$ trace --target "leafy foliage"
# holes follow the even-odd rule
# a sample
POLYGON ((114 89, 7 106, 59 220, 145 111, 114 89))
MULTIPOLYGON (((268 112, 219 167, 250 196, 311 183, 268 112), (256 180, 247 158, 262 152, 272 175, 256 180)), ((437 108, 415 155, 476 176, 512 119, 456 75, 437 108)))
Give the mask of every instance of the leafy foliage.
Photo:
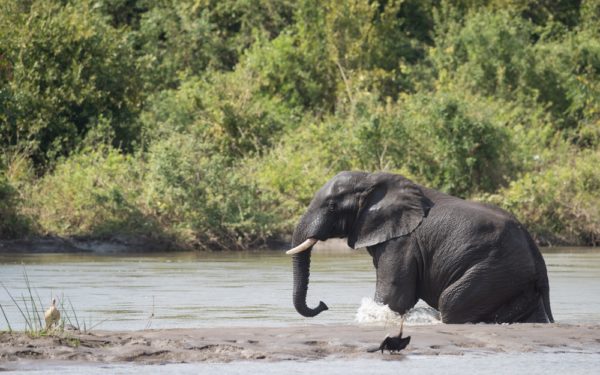
POLYGON ((600 199, 600 177, 597 171, 597 166, 600 161, 600 153, 596 152, 584 151, 562 165, 558 164, 539 172, 526 173, 519 179, 511 182, 510 186, 502 190, 497 194, 485 197, 485 200, 498 204, 515 213, 536 235, 540 242, 547 244, 584 243, 599 246, 600 208, 597 203, 600 199))
POLYGON ((146 177, 144 198, 148 207, 148 213, 155 218, 162 228, 166 228, 183 242, 198 248, 236 249, 256 245, 256 241, 267 239, 272 218, 265 208, 268 203, 261 198, 261 194, 253 182, 246 179, 225 159, 217 154, 211 156, 210 148, 197 142, 186 134, 176 134, 153 145, 148 162, 148 173, 146 177))
POLYGON ((62 159, 58 161, 54 170, 37 181, 31 188, 27 203, 35 213, 35 218, 44 232, 60 235, 85 235, 106 236, 115 233, 128 233, 150 235, 157 230, 152 220, 144 215, 143 208, 140 204, 143 185, 143 172, 136 163, 134 158, 108 146, 100 146, 96 148, 86 148, 67 159, 62 159))
POLYGON ((3 8, 7 10, 0 17, 0 41, 5 83, 0 94, 3 110, 1 115, 0 140, 6 145, 18 145, 29 150, 36 163, 46 163, 61 155, 67 155, 97 123, 100 116, 108 119, 118 138, 119 146, 130 150, 137 139, 139 128, 136 121, 142 96, 137 78, 136 63, 129 37, 123 30, 114 29, 104 22, 104 17, 92 7, 91 2, 76 2, 62 5, 58 2, 35 1, 27 8, 18 2, 2 1, 3 8))
POLYGON ((28 233, 29 229, 27 220, 19 213, 19 207, 20 205, 19 198, 14 188, 10 183, 4 171, 0 172, 0 217, 2 218, 0 221, 0 238, 10 238, 22 236, 28 233))
POLYGON ((489 109, 489 103, 474 97, 462 97, 453 92, 449 93, 439 92, 435 97, 413 95, 405 104, 403 113, 410 140, 405 148, 409 150, 404 163, 412 173, 422 177, 429 184, 455 195, 466 197, 480 191, 495 191, 503 182, 512 169, 511 160, 506 157, 510 148, 509 138, 506 130, 489 109))
POLYGON ((0 154, 0 238, 16 238, 25 236, 34 231, 36 226, 24 208, 24 197, 23 190, 32 182, 32 169, 30 160, 26 155, 18 153, 9 153, 5 152, 0 154))
POLYGON ((337 172, 348 169, 397 171, 420 183, 466 198, 476 197, 502 205, 520 218, 541 241, 598 245, 600 233, 597 205, 600 189, 595 172, 600 141, 600 6, 596 0, 567 1, 515 0, 359 0, 350 2, 305 0, 159 0, 0 0, 0 237, 20 237, 30 234, 112 236, 120 233, 171 238, 183 247, 240 249, 257 246, 272 238, 287 239, 298 217, 318 187, 337 172))

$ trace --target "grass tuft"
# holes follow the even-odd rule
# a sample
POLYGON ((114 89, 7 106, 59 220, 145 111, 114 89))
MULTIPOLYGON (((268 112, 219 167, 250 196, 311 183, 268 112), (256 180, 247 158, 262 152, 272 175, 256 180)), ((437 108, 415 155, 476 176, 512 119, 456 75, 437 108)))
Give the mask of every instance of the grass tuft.
MULTIPOLYGON (((27 295, 22 293, 19 301, 1 281, 0 284, 7 294, 12 302, 19 312, 25 324, 25 333, 33 337, 37 337, 55 333, 64 333, 67 324, 75 330, 86 333, 91 329, 106 321, 104 320, 92 325, 90 320, 89 326, 82 320, 83 328, 80 324, 80 320, 71 300, 63 295, 59 298, 60 303, 58 307, 61 314, 60 320, 55 326, 48 329, 45 324, 44 311, 44 306, 37 290, 33 287, 25 269, 23 269, 23 275, 27 291, 27 295), (65 302, 69 303, 66 306, 65 302)), ((13 328, 4 308, 4 306, 0 305, 0 310, 7 324, 9 332, 13 332, 13 328)))

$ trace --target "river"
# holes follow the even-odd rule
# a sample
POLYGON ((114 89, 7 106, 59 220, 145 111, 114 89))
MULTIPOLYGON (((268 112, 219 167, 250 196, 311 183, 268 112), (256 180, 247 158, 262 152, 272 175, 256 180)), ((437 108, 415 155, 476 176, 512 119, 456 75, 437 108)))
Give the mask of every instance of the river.
MULTIPOLYGON (((0 280, 6 290, 0 288, 0 302, 13 329, 25 329, 25 322, 8 293, 23 307, 29 294, 25 277, 29 279, 35 299, 46 305, 56 296, 73 323, 104 330, 138 330, 149 328, 256 326, 283 326, 315 324, 386 324, 389 316, 376 310, 372 315, 374 305, 370 299, 374 293, 375 275, 370 257, 363 251, 344 252, 316 251, 313 255, 308 304, 314 307, 321 299, 329 305, 329 310, 314 318, 303 318, 295 312, 291 300, 292 277, 290 257, 277 251, 235 253, 169 253, 145 255, 85 254, 0 254, 0 280)), ((542 249, 549 273, 552 309, 557 323, 600 323, 600 249, 559 247, 542 249)), ((260 364, 186 365, 172 365, 160 371, 169 373, 213 371, 215 367, 222 373, 242 373, 244 369, 256 367, 257 372, 271 371, 293 373, 292 368, 310 371, 329 366, 340 373, 353 372, 341 370, 347 366, 349 370, 372 367, 376 361, 363 361, 337 364, 333 361, 300 364, 296 367, 283 363, 260 364)), ((568 354, 550 356, 541 352, 527 355, 495 355, 496 369, 507 369, 503 363, 521 363, 520 368, 530 372, 556 361, 564 365, 575 364, 575 372, 584 373, 600 364, 599 357, 594 357, 593 367, 589 357, 568 354)), ((478 363, 487 361, 477 357, 456 367, 460 359, 451 356, 434 361, 430 358, 413 358, 415 369, 433 370, 445 363, 462 371, 476 368, 478 363)), ((80 364, 37 368, 42 373, 99 372, 103 369, 96 366, 87 367, 80 364)), ((407 324, 436 324, 435 315, 422 303, 407 324)), ((135 373, 135 365, 116 365, 106 367, 118 372, 135 373)), ((381 373, 394 372, 392 363, 377 362, 381 373)), ((0 315, 0 330, 8 329, 4 317, 0 315)))
MULTIPOLYGON (((370 256, 363 251, 347 252, 316 251, 313 255, 308 301, 309 306, 314 306, 322 299, 331 309, 314 318, 303 318, 295 312, 291 302, 292 275, 290 257, 275 251, 258 252, 192 253, 174 253, 142 255, 55 254, 0 255, 0 281, 18 302, 23 305, 22 297, 29 297, 25 276, 29 279, 36 300, 48 305, 55 295, 66 312, 88 327, 95 325, 102 330, 136 330, 148 327, 157 328, 235 326, 284 326, 309 323, 326 324, 352 324, 358 319, 364 321, 357 312, 364 311, 374 293, 375 275, 370 256)), ((548 268, 551 291, 551 304, 556 322, 581 323, 600 322, 600 253, 597 248, 562 248, 542 249, 548 268)), ((0 289, 0 300, 13 329, 24 329, 24 320, 5 290, 0 289)), ((0 316, 0 330, 6 329, 6 322, 0 316)))

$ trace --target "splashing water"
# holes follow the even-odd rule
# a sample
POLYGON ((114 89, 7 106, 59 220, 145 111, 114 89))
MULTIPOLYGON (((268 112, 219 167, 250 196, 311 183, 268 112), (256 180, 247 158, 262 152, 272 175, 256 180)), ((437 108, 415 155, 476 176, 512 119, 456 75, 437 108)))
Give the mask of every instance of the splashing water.
MULTIPOLYGON (((401 315, 393 311, 386 305, 379 304, 369 297, 365 297, 361 299, 361 304, 358 309, 355 317, 355 321, 362 324, 378 324, 382 323, 386 325, 391 324, 395 324, 399 325, 401 320, 401 315)), ((421 325, 438 324, 442 322, 438 311, 428 306, 416 306, 405 314, 405 324, 412 325, 421 325)))

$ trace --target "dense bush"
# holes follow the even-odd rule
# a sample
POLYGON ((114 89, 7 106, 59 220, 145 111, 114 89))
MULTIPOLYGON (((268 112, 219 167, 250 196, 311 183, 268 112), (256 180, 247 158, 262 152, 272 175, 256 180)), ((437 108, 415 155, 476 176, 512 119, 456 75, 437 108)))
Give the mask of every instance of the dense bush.
POLYGON ((14 238, 25 237, 36 233, 37 228, 36 224, 27 210, 25 206, 26 196, 25 191, 33 180, 33 170, 30 159, 26 154, 13 152, 4 152, 0 154, 0 238, 14 238))
POLYGON ((600 161, 600 10, 599 1, 479 0, 457 1, 387 0, 359 0, 350 2, 305 0, 158 0, 0 0, 0 238, 40 234, 110 236, 118 233, 162 237, 192 248, 249 248, 273 238, 288 239, 294 223, 319 186, 342 169, 384 170, 402 173, 420 183, 466 198, 477 197, 502 205, 520 218, 539 239, 551 243, 597 244, 600 237, 596 164, 600 161))
POLYGON ((536 27, 531 21, 514 16, 519 7, 509 11, 482 11, 470 14, 467 18, 460 18, 455 9, 447 7, 436 13, 438 22, 434 39, 435 45, 430 51, 429 57, 439 85, 446 86, 450 85, 462 87, 480 95, 493 96, 511 101, 533 108, 540 107, 552 116, 552 122, 556 131, 565 131, 564 136, 573 140, 584 147, 592 142, 597 142, 597 130, 582 129, 582 125, 588 123, 590 118, 595 123, 598 119, 598 78, 600 55, 598 27, 590 28, 585 22, 570 33, 560 26, 550 23, 543 27, 536 27))
POLYGON ((105 236, 118 233, 151 234, 156 233, 157 228, 153 220, 144 214, 144 207, 140 204, 143 191, 143 172, 133 156, 125 155, 109 146, 100 145, 95 148, 86 148, 66 159, 60 159, 52 172, 47 174, 33 185, 28 193, 27 205, 44 232, 60 235, 84 235, 105 236))
POLYGON ((170 137, 155 143, 151 149, 148 165, 148 172, 145 179, 144 199, 150 214, 160 225, 188 245, 198 248, 238 249, 255 246, 269 237, 273 216, 267 208, 267 204, 253 182, 242 175, 224 158, 218 154, 211 154, 211 148, 198 142, 187 134, 174 134, 170 137))
POLYGON ((117 136, 119 146, 130 150, 138 137, 137 115, 143 94, 140 90, 135 58, 129 36, 122 30, 115 29, 106 24, 102 15, 94 9, 90 1, 68 3, 62 6, 59 2, 33 1, 29 7, 19 2, 2 1, 4 10, 0 16, 0 53, 3 57, 6 73, 0 100, 4 107, 3 114, 0 118, 0 140, 5 145, 17 145, 27 148, 37 163, 45 163, 61 155, 68 155, 85 136, 88 131, 96 126, 100 116, 108 119, 117 136))
POLYGON ((357 156, 353 142, 351 125, 333 119, 322 121, 309 117, 302 122, 301 126, 286 133, 280 142, 273 147, 267 155, 258 159, 247 159, 245 167, 248 175, 252 180, 256 180, 262 193, 273 203, 271 207, 273 213, 281 227, 275 228, 290 231, 302 210, 310 201, 315 191, 332 176, 342 170, 356 169, 357 156))
POLYGON ((429 185, 455 195, 466 197, 481 191, 494 191, 501 186, 512 170, 511 160, 508 156, 511 148, 507 131, 496 118, 489 102, 474 97, 458 95, 454 92, 448 93, 440 92, 433 96, 414 95, 402 103, 403 119, 409 139, 404 147, 399 158, 414 175, 419 176, 429 185))
POLYGON ((130 25, 136 30, 133 34, 140 46, 141 61, 149 68, 144 81, 152 89, 174 88, 188 77, 200 74, 207 69, 232 71, 245 51, 259 38, 271 39, 277 36, 290 21, 293 12, 292 1, 288 0, 271 1, 267 0, 252 1, 240 0, 211 0, 200 2, 193 0, 168 0, 153 2, 134 0, 119 5, 130 15, 129 19, 122 19, 123 11, 118 12, 113 3, 121 0, 104 0, 104 11, 111 15, 114 23, 130 25))
POLYGON ((22 203, 21 199, 16 190, 7 177, 5 171, 0 171, 0 238, 14 238, 26 236, 31 233, 31 223, 28 219, 21 211, 22 203))
POLYGON ((333 175, 342 170, 389 170, 404 174, 418 182, 458 195, 467 196, 482 192, 494 192, 507 180, 512 169, 513 159, 505 157, 511 149, 507 131, 493 111, 486 110, 484 102, 461 100, 452 97, 448 94, 439 94, 432 97, 420 96, 410 96, 396 103, 381 103, 374 95, 364 93, 356 95, 355 102, 334 115, 323 118, 305 118, 298 129, 288 132, 269 154, 260 159, 247 161, 253 179, 257 180, 262 191, 266 193, 275 204, 272 213, 279 218, 278 222, 289 231, 297 218, 310 201, 315 191, 333 175))
POLYGON ((261 95, 257 80, 250 71, 240 69, 234 73, 228 74, 215 73, 204 79, 189 79, 177 89, 162 91, 149 102, 148 109, 141 115, 150 141, 168 136, 174 132, 188 134, 198 142, 211 145, 211 152, 217 152, 224 158, 237 158, 262 152, 285 127, 292 127, 296 122, 296 112, 285 105, 279 99, 261 95))
MULTIPOLYGON (((458 18, 454 8, 443 8, 437 15, 435 35, 435 46, 430 49, 430 59, 442 84, 451 81, 459 83, 473 92, 507 98, 518 93, 520 89, 527 88, 526 80, 531 79, 534 59, 531 50, 531 45, 534 29, 530 22, 519 18, 507 11, 483 11, 471 14, 464 18, 458 18)), ((531 98, 533 93, 524 91, 524 99, 531 98)))
POLYGON ((539 241, 544 244, 554 245, 580 243, 595 245, 600 245, 600 182, 600 175, 597 167, 600 162, 600 153, 585 151, 570 159, 539 172, 526 173, 519 179, 512 182, 509 187, 500 190, 498 194, 485 197, 487 201, 500 205, 514 213, 535 235, 539 241))

